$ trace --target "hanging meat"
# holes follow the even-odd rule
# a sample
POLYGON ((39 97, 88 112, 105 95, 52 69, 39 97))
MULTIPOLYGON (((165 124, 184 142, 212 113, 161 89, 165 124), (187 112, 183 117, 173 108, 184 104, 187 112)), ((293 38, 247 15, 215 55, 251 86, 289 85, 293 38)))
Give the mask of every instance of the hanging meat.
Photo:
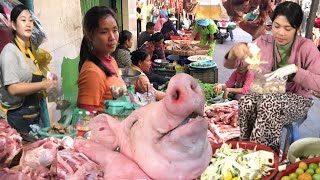
POLYGON ((247 32, 255 38, 256 38, 265 33, 266 29, 266 21, 268 14, 272 14, 271 4, 270 0, 227 0, 223 5, 227 11, 228 15, 232 18, 233 21, 237 22, 240 28, 247 32), (244 15, 257 9, 258 7, 259 9, 259 13, 257 17, 257 18, 252 21, 248 21, 243 18, 243 14, 244 15))

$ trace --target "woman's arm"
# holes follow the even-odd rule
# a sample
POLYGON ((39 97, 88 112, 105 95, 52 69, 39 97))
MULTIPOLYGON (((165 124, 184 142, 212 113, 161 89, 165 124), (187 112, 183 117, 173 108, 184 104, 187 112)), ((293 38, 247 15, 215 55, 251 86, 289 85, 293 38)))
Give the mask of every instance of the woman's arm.
POLYGON ((233 46, 230 50, 225 56, 225 58, 223 62, 224 67, 228 68, 229 69, 234 69, 238 67, 242 60, 243 61, 246 57, 251 56, 252 56, 247 45, 247 43, 237 43, 237 44, 233 46))
POLYGON ((250 91, 250 87, 254 79, 254 72, 250 70, 248 70, 246 74, 246 79, 244 83, 242 88, 238 88, 242 90, 241 91, 240 93, 244 94, 248 94, 250 91))
POLYGON ((293 81, 300 84, 304 87, 308 89, 316 91, 320 91, 320 60, 319 62, 320 53, 317 48, 310 39, 306 41, 304 46, 303 44, 298 51, 302 52, 301 53, 299 58, 301 58, 301 66, 297 66, 298 70, 295 75, 293 79, 293 81))
POLYGON ((8 91, 12 96, 21 95, 25 96, 28 95, 38 92, 42 90, 47 90, 51 89, 56 85, 56 81, 52 81, 47 79, 44 79, 44 80, 40 82, 28 83, 21 82, 13 84, 7 86, 8 91))

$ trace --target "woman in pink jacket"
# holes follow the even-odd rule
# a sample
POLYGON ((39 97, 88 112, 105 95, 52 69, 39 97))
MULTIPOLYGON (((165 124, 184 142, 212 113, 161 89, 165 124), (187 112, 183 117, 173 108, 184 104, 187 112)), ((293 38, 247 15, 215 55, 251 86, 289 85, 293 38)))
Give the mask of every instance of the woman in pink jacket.
MULTIPOLYGON (((311 40, 297 36, 302 21, 303 13, 300 6, 296 3, 287 1, 277 6, 272 17, 272 35, 263 35, 256 39, 257 46, 261 49, 261 60, 268 62, 260 65, 261 70, 265 75, 267 79, 288 77, 285 94, 261 94, 253 93, 243 96, 239 101, 239 121, 241 133, 240 138, 243 140, 249 140, 264 144, 272 148, 275 152, 279 153, 281 133, 283 126, 298 120, 306 116, 309 109, 313 104, 311 97, 311 90, 320 91, 320 60, 319 62, 320 53, 311 40)), ((236 68, 247 56, 252 56, 246 43, 238 43, 225 55, 224 66, 231 69, 236 68)))

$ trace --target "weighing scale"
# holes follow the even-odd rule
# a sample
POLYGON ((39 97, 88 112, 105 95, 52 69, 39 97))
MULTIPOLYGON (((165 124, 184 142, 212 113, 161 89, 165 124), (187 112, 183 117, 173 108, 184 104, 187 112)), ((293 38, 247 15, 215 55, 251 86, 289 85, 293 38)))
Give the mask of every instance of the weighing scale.
POLYGON ((141 106, 134 102, 134 100, 133 96, 135 93, 135 88, 133 84, 131 83, 138 79, 138 77, 142 73, 138 71, 131 68, 119 68, 119 73, 126 84, 127 88, 128 91, 122 96, 114 100, 106 100, 104 104, 105 104, 105 112, 108 114, 121 117, 125 117, 127 116, 136 109, 140 107, 141 106))

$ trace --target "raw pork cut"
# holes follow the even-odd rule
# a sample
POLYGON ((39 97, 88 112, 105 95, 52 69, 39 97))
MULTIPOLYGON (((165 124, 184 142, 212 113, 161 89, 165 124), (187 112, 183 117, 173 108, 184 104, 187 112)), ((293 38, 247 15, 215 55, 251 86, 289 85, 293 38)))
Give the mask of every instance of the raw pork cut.
POLYGON ((23 173, 24 173, 33 180, 49 179, 62 180, 66 179, 70 180, 87 179, 103 179, 103 172, 98 164, 94 163, 83 154, 75 151, 73 148, 73 140, 69 137, 65 138, 62 140, 50 137, 36 142, 31 144, 24 149, 22 157, 21 156, 19 167, 23 173))
POLYGON ((27 176, 25 176, 27 175, 23 173, 18 171, 7 169, 9 168, 2 168, 4 169, 0 169, 0 179, 3 180, 32 180, 27 176))
POLYGON ((55 160, 56 159, 57 149, 59 146, 60 140, 50 137, 33 143, 25 147, 23 151, 22 157, 21 157, 19 166, 23 173, 27 174, 32 179, 51 179, 54 174, 56 174, 56 172, 50 172, 50 170, 46 167, 50 167, 55 160))
POLYGON ((15 129, 11 128, 7 122, 5 120, 1 119, 0 120, 0 167, 8 167, 10 164, 13 158, 19 153, 22 148, 22 139, 15 129))
POLYGON ((83 154, 70 149, 64 149, 57 152, 57 165, 56 169, 57 175, 56 180, 62 180, 66 179, 70 180, 74 179, 75 180, 82 179, 86 180, 87 179, 92 180, 103 179, 103 171, 99 168, 101 167, 89 159, 83 154))

